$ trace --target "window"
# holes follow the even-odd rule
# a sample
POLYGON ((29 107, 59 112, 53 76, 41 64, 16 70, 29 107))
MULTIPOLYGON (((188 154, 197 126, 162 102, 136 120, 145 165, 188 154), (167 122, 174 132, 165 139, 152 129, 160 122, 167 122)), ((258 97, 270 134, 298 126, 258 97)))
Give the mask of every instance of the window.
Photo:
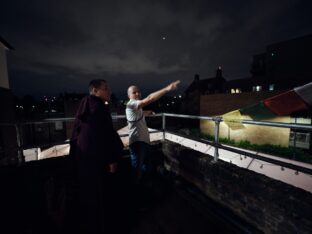
POLYGON ((257 92, 262 91, 262 86, 258 85, 257 86, 253 86, 252 89, 253 92, 257 92))
POLYGON ((309 149, 310 145, 310 133, 302 132, 295 132, 292 130, 291 130, 289 138, 289 146, 292 146, 298 148, 309 149))
POLYGON ((269 91, 273 91, 274 89, 274 84, 270 84, 269 87, 269 91))
MULTIPOLYGON (((292 130, 290 131, 289 142, 289 146, 297 147, 298 148, 309 149, 310 147, 310 143, 311 133, 297 130, 298 131, 292 130)), ((290 121, 291 123, 302 124, 311 124, 311 118, 291 118, 290 121)))
POLYGON ((241 88, 234 88, 236 89, 232 88, 231 91, 232 95, 234 93, 241 93, 241 91, 242 93, 241 88))

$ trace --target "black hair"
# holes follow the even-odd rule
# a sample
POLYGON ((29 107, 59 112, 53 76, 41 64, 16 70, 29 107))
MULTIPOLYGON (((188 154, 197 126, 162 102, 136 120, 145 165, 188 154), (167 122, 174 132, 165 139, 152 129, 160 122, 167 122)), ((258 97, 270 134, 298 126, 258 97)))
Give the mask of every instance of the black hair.
POLYGON ((103 79, 93 79, 95 80, 91 80, 89 84, 89 93, 91 92, 93 88, 101 88, 99 87, 103 84, 101 83, 107 83, 107 81, 103 79))

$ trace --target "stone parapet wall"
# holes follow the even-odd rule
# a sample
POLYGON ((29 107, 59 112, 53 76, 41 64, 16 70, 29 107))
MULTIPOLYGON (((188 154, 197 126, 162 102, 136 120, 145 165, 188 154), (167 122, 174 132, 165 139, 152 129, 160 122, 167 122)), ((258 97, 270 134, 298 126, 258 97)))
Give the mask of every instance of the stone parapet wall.
POLYGON ((273 179, 219 160, 216 164, 213 161, 213 157, 203 154, 173 143, 167 141, 163 143, 163 152, 165 156, 165 165, 166 169, 175 174, 182 177, 197 187, 206 195, 222 205, 228 208, 244 220, 265 233, 312 233, 312 194, 303 190, 273 179))

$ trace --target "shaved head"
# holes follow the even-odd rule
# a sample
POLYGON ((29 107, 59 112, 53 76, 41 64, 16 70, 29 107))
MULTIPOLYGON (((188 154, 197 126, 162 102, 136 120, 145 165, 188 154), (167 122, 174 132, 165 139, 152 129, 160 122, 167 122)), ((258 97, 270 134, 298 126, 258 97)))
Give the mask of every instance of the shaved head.
POLYGON ((140 90, 137 86, 133 85, 132 85, 128 88, 127 92, 129 99, 133 99, 138 100, 141 98, 141 94, 140 90))
POLYGON ((138 88, 138 87, 134 85, 130 85, 132 86, 129 86, 127 91, 128 97, 130 93, 133 89, 138 88))

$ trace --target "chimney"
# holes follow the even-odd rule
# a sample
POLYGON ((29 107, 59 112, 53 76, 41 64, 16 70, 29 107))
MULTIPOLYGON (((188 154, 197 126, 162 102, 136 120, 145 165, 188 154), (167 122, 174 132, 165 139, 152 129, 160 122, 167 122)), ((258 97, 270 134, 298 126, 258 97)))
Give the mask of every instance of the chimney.
POLYGON ((222 69, 220 65, 216 71, 216 78, 222 78, 222 69))

